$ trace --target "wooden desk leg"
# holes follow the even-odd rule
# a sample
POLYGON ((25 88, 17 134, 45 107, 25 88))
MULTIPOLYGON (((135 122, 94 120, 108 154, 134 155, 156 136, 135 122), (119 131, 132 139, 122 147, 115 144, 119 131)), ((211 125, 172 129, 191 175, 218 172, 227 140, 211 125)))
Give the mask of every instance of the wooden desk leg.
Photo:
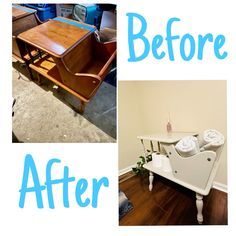
POLYGON ((86 103, 84 101, 80 101, 80 105, 79 112, 81 114, 83 114, 85 109, 86 103))
POLYGON ((37 74, 37 81, 36 81, 40 87, 41 84, 42 85, 41 75, 38 73, 37 74))
POLYGON ((27 62, 26 65, 26 66, 28 70, 30 77, 30 78, 33 82, 34 79, 31 68, 29 66, 27 62))
POLYGON ((79 115, 83 115, 85 108, 85 107, 87 103, 83 101, 80 100, 80 106, 78 107, 73 106, 75 105, 70 104, 70 106, 75 112, 81 114, 79 115))
POLYGON ((150 170, 149 172, 149 191, 152 191, 153 187, 153 182, 154 176, 152 172, 150 170))
POLYGON ((196 193, 196 199, 197 215, 197 219, 199 224, 202 224, 203 220, 202 210, 203 208, 203 196, 200 194, 196 193))

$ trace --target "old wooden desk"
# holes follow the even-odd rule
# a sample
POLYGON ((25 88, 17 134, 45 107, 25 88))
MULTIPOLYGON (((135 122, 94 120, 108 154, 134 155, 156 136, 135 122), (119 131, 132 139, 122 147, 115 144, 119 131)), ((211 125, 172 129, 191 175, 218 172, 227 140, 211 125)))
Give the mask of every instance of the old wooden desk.
MULTIPOLYGON (((36 10, 25 7, 18 5, 13 4, 12 7, 12 55, 14 58, 22 63, 28 62, 31 58, 29 57, 25 46, 21 41, 17 39, 17 36, 21 33, 36 26, 41 23, 38 18, 36 14, 36 10)), ((31 54, 35 55, 37 52, 31 47, 32 48, 28 48, 31 50, 31 54)))
POLYGON ((138 136, 138 138, 141 142, 144 148, 145 156, 147 155, 147 145, 149 144, 151 148, 151 152, 157 151, 159 153, 164 151, 164 155, 169 158, 172 167, 172 171, 164 171, 162 167, 156 167, 152 161, 145 164, 143 167, 149 170, 149 190, 152 191, 153 185, 154 173, 168 179, 189 189, 196 192, 197 219, 200 225, 203 221, 202 209, 203 207, 203 196, 208 195, 213 183, 214 178, 219 165, 219 158, 221 150, 217 152, 207 151, 201 152, 193 156, 187 158, 183 158, 175 151, 174 145, 182 138, 186 136, 196 136, 198 133, 175 132, 177 133, 164 133, 149 135, 138 136), (157 150, 154 150, 154 144, 156 142, 158 143, 157 150), (164 150, 161 149, 164 147, 164 150))
POLYGON ((35 62, 30 64, 30 67, 42 75, 55 83, 80 99, 81 103, 80 112, 83 113, 86 104, 93 97, 109 70, 112 62, 116 54, 116 42, 112 42, 102 43, 97 41, 94 33, 96 29, 95 26, 90 25, 80 22, 71 20, 61 17, 57 17, 18 35, 19 39, 47 53, 47 56, 35 62))

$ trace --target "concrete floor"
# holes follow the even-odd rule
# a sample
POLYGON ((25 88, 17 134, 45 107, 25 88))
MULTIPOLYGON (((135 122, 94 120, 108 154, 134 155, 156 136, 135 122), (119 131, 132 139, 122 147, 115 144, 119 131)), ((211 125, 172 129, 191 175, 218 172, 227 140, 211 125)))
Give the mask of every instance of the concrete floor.
POLYGON ((35 143, 45 143, 92 142, 116 142, 116 87, 104 81, 103 83, 91 101, 86 106, 84 114, 81 115, 74 111, 71 106, 78 107, 80 103, 78 99, 64 90, 56 86, 47 79, 43 79, 41 86, 30 80, 26 68, 15 61, 13 64, 13 96, 16 100, 16 102, 13 109, 14 113, 12 124, 13 132, 20 142, 35 143))

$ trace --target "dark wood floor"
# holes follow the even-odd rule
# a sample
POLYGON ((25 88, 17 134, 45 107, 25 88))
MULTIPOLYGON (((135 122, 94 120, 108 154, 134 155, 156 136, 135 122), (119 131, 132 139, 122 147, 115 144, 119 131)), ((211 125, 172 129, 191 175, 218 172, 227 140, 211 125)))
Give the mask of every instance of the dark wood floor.
MULTIPOLYGON (((185 188, 167 180, 156 175, 155 175, 152 192, 149 192, 148 187, 148 177, 132 176, 134 177, 123 178, 120 182, 119 187, 126 195, 133 205, 133 209, 124 216, 119 222, 120 226, 131 225, 198 225, 196 218, 197 210, 196 208, 195 193, 185 188)), ((212 188, 209 195, 203 199, 204 204, 203 209, 204 225, 227 225, 227 193, 222 192, 212 188)))

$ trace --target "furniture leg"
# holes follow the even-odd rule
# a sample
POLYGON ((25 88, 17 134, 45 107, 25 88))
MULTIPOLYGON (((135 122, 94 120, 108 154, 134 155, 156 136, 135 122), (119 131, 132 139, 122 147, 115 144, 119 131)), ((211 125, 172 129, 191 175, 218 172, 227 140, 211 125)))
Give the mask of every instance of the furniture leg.
POLYGON ((41 77, 41 76, 38 72, 37 74, 37 81, 38 85, 41 85, 42 84, 41 77))
POLYGON ((150 170, 149 172, 149 191, 152 191, 153 187, 153 182, 154 176, 152 172, 150 170))
POLYGON ((203 208, 203 196, 200 194, 196 193, 196 199, 197 215, 197 219, 199 224, 202 224, 203 220, 202 210, 203 208))
POLYGON ((80 101, 80 104, 79 113, 82 115, 84 112, 86 104, 84 101, 80 101))
POLYGON ((34 79, 31 68, 30 68, 28 64, 26 66, 29 73, 30 79, 31 80, 33 81, 34 79))

